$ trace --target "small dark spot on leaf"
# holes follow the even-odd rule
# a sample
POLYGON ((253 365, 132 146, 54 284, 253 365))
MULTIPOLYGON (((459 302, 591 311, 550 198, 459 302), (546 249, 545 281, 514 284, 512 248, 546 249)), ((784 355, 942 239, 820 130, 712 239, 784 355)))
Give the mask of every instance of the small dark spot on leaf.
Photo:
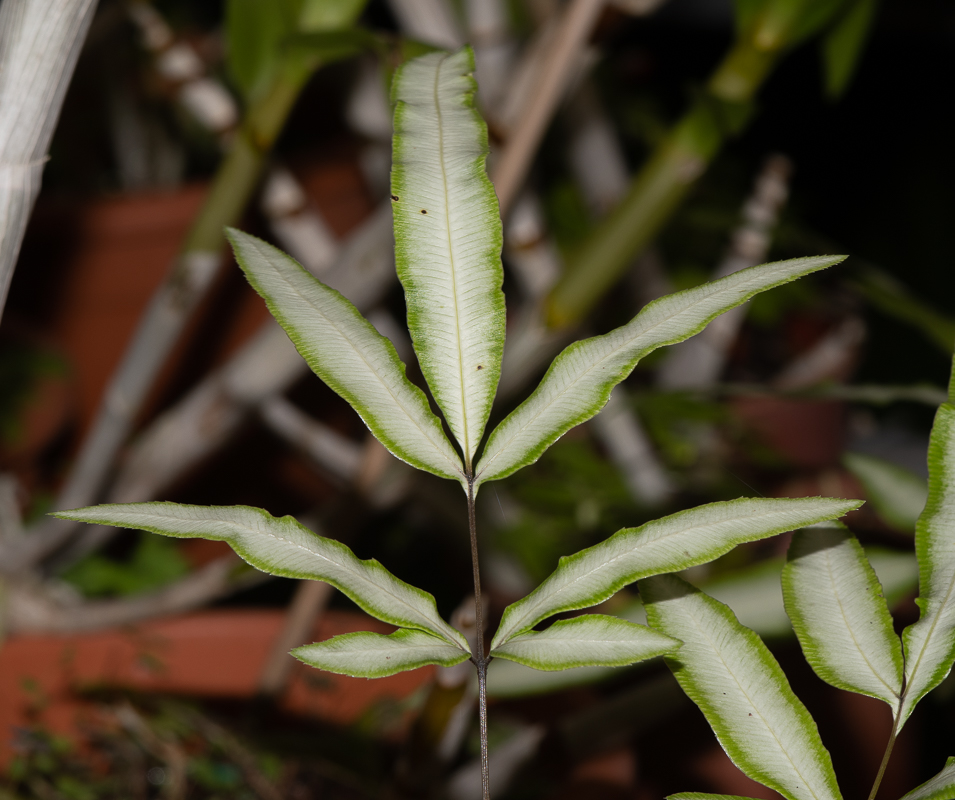
POLYGON ((393 195, 395 194, 391 195, 391 199, 396 202, 400 199, 398 195, 393 195))
POLYGON ((421 214, 426 215, 427 213, 426 209, 421 209, 421 214))
POLYGON ((481 370, 483 369, 483 365, 478 364, 476 368, 477 370, 481 370))
POLYGON ((751 717, 753 716, 752 713, 750 713, 747 715, 751 717))

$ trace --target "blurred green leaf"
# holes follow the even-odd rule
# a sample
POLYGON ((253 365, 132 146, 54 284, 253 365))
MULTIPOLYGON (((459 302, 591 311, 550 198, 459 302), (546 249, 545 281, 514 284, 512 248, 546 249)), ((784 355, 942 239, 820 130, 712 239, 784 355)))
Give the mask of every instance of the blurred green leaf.
POLYGON ((748 34, 764 46, 777 47, 790 47, 818 33, 844 6, 843 0, 830 0, 824 3, 813 0, 736 0, 736 27, 739 35, 748 34))
POLYGON ((265 2, 258 0, 229 0, 226 7, 227 66, 232 77, 244 96, 248 97, 269 78, 277 63, 280 43, 296 30, 302 0, 272 0, 265 2))
POLYGON ((228 790, 237 788, 241 781, 241 773, 235 765, 208 758, 195 758, 189 764, 189 773, 196 783, 203 788, 211 790, 228 790))
POLYGON ((792 47, 822 32, 839 13, 846 4, 843 0, 830 0, 826 2, 817 2, 817 0, 776 0, 793 8, 793 15, 789 32, 788 45, 792 47))
POLYGON ((843 462, 847 469, 862 483, 868 499, 882 518, 895 528, 910 533, 914 533, 916 521, 924 508, 928 494, 927 480, 900 466, 872 456, 851 452, 844 455, 843 462))
POLYGON ((129 595, 160 588, 186 575, 189 571, 189 564, 180 553, 175 543, 153 534, 143 534, 130 561, 121 563, 97 554, 80 561, 62 576, 88 597, 129 595))
POLYGON ((57 790, 64 796, 70 800, 95 800, 99 793, 93 789, 83 781, 69 775, 63 775, 57 777, 55 782, 57 790))
POLYGON ((22 433, 21 416, 26 409, 37 384, 45 378, 65 376, 68 372, 68 365, 58 356, 34 347, 10 344, 0 348, 0 392, 0 444, 15 444, 22 433))
POLYGON ((566 253, 584 241, 593 228, 592 220, 582 193, 577 182, 564 178, 550 186, 544 197, 544 207, 549 229, 553 234, 560 249, 566 253))
POLYGON ((940 313, 919 298, 915 297, 907 288, 888 273, 874 267, 868 267, 860 271, 854 285, 872 305, 884 313, 914 327, 940 348, 947 356, 951 354, 955 340, 955 320, 940 313))
POLYGON ((311 56, 325 63, 346 58, 367 50, 385 52, 389 44, 387 40, 361 28, 303 32, 293 34, 285 40, 284 45, 295 54, 311 56))
MULTIPOLYGON (((320 63, 332 61, 352 55, 376 40, 370 33, 350 29, 364 8, 366 0, 252 0, 229 0, 226 8, 227 64, 230 74, 244 96, 249 98, 264 90, 288 53, 288 44, 298 34, 329 35, 321 44, 311 42, 309 55, 317 56, 320 63)), ((301 50, 293 48, 292 56, 302 56, 301 50)))
POLYGON ((822 40, 822 54, 826 94, 833 99, 840 97, 847 87, 856 69, 872 26, 877 6, 877 0, 853 0, 822 40))
MULTIPOLYGON (((516 520, 510 512, 495 536, 495 546, 515 557, 533 580, 539 582, 552 572, 561 556, 599 541, 626 524, 643 519, 635 515, 632 501, 618 471, 597 453, 593 445, 585 440, 563 439, 547 452, 534 470, 521 471, 509 483, 505 492, 519 504, 520 512, 516 520)), ((500 502, 493 493, 500 490, 490 490, 488 502, 492 516, 500 502)))
POLYGON ((748 30, 756 21, 759 15, 768 4, 769 0, 735 0, 734 6, 735 10, 737 34, 740 34, 748 30))
POLYGON ((685 467, 691 467, 698 463, 701 456, 701 425, 714 424, 723 421, 726 417, 725 406, 706 398, 698 397, 682 392, 648 392, 638 397, 639 414, 653 439, 666 455, 668 463, 685 467))
POLYGON ((308 32, 339 29, 354 24, 364 8, 367 0, 299 0, 301 8, 298 27, 299 31, 308 32))

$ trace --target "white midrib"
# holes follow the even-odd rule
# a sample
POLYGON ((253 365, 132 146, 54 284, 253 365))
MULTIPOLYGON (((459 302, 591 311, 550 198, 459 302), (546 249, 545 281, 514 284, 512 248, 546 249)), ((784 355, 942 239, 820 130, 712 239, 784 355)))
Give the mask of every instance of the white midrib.
MULTIPOLYGON (((905 718, 910 714, 915 702, 910 703, 909 698, 912 696, 910 690, 914 684, 919 672, 921 664, 930 643, 933 639, 936 629, 941 619, 943 611, 955 593, 955 571, 953 571, 949 580, 948 586, 941 601, 936 601, 938 610, 929 624, 929 629, 924 637, 915 662, 910 673, 906 668, 906 684, 903 692, 900 713, 908 712, 905 718)), ((943 469, 942 481, 946 479, 948 471, 943 469)), ((928 509, 928 504, 931 500, 931 485, 930 494, 926 505, 928 509)), ((914 624, 919 624, 923 621, 924 617, 914 624)), ((916 691, 922 691, 918 687, 916 691)))
MULTIPOLYGON (((533 415, 520 426, 499 446, 493 439, 525 405, 534 399, 534 393, 493 431, 479 465, 480 467, 474 484, 478 485, 485 480, 483 476, 498 458, 508 452, 512 442, 526 432, 543 414, 566 394, 575 388, 583 379, 627 348, 632 347, 639 338, 648 336, 661 326, 669 322, 680 315, 692 310, 694 306, 689 306, 680 309, 632 335, 618 345, 611 345, 612 349, 575 376, 533 415), (495 450, 488 455, 492 443, 496 445, 495 450)), ((718 311, 707 317, 699 327, 678 341, 682 341, 699 332, 718 316, 745 301, 745 298, 734 305, 718 311)), ((793 280, 814 270, 808 268, 802 272, 777 278, 772 284, 762 287, 758 291, 764 291, 774 288, 782 283, 793 280)), ((721 291, 717 289, 706 296, 693 305, 710 300, 721 291)), ((618 331, 626 328, 637 321, 646 310, 646 306, 633 320, 618 331)), ((634 366, 647 353, 638 351, 634 358, 634 366)), ((589 418, 588 413, 593 410, 593 405, 581 412, 585 419, 589 418)), ((581 343, 612 336, 614 331, 601 337, 582 341, 581 343)), ((648 344, 643 347, 656 347, 665 346, 668 341, 654 345, 648 344)), ((747 288, 743 294, 749 294, 753 289, 747 288)), ((561 359, 562 353, 556 358, 561 359)))
MULTIPOLYGON (((397 407, 403 411, 406 417, 421 433, 450 464, 452 473, 460 472, 459 465, 450 460, 439 444, 434 439, 431 431, 421 426, 415 416, 406 406, 402 398, 395 393, 390 385, 382 379, 377 370, 368 360, 361 348, 357 346, 348 333, 340 327, 308 298, 301 292, 297 286, 284 275, 280 269, 273 268, 274 275, 283 280, 288 288, 293 292, 305 303, 315 310, 342 338, 359 358, 366 364, 369 372, 389 394, 397 407)), ((264 260, 270 263, 268 255, 259 249, 257 243, 252 242, 264 260)), ((370 420, 365 420, 369 427, 373 427, 370 420)), ((380 428, 376 424, 374 428, 380 428)))
MULTIPOLYGON (((813 797, 822 800, 796 764, 788 749, 779 738, 774 727, 763 714, 753 700, 724 657, 720 643, 713 639, 705 628, 691 615, 687 615, 687 619, 708 642, 711 648, 716 654, 726 673, 736 684, 749 706, 761 721, 767 731, 775 741, 780 751, 784 754, 797 778, 802 782, 813 797)), ((782 700, 785 705, 793 708, 784 696, 782 700)), ((762 662, 763 660, 757 652, 757 657, 762 662)), ((780 787, 788 791, 789 787, 780 787)), ((750 642, 746 642, 747 647, 750 642)))
MULTIPOLYGON (((844 623, 845 627, 857 650, 862 657, 866 665, 877 680, 884 685, 890 695, 898 700, 901 692, 890 685, 870 660, 855 632, 849 618, 840 593, 838 583, 834 574, 831 554, 827 551, 824 556, 827 572, 838 607, 840 615, 844 623)), ((894 714, 896 709, 892 708, 894 714)))
MULTIPOLYGON (((667 541, 671 537, 684 535, 691 537, 709 528, 715 528, 721 525, 736 525, 745 520, 757 520, 769 517, 778 516, 780 512, 766 512, 705 523, 664 533, 648 540, 640 540, 639 528, 635 534, 639 540, 634 545, 574 577, 550 594, 540 596, 538 600, 526 610, 518 620, 510 625, 516 632, 506 634, 500 643, 495 646, 500 646, 525 632, 547 616, 573 609, 557 607, 552 611, 541 612, 540 608, 552 606, 557 598, 572 588, 581 581, 590 578, 597 572, 612 567, 615 562, 623 558, 632 557, 645 547, 667 541)), ((634 581, 677 569, 679 565, 661 568, 659 572, 641 575, 639 570, 634 581)), ((527 599, 546 588, 547 578, 527 599)), ((807 525, 819 520, 813 517, 813 520, 793 523, 794 527, 798 525, 807 525)), ((504 623, 508 621, 506 612, 499 629, 504 629, 504 623)), ((775 535, 770 532, 767 536, 775 535)), ((624 576, 624 580, 630 576, 624 576)))
MULTIPOLYGON (((681 309, 661 319, 649 327, 635 333, 616 346, 612 346, 610 351, 581 371, 521 426, 508 437, 489 457, 483 458, 476 482, 483 481, 482 476, 498 457, 507 452, 512 442, 532 426, 543 414, 566 394, 572 390, 591 373, 601 367, 624 350, 633 346, 638 339, 652 334, 655 330, 688 311, 693 310, 691 306, 681 309)), ((699 328, 685 338, 694 335, 711 322, 716 316, 728 309, 724 309, 705 320, 699 328)), ((639 360, 644 354, 638 349, 635 359, 639 360)), ((498 429, 503 429, 510 417, 502 422, 498 429)), ((592 410, 592 406, 580 413, 585 414, 592 410)), ((642 310, 632 322, 636 321, 643 312, 642 310)), ((712 299, 712 294, 703 299, 712 299)), ((533 399, 532 394, 525 403, 533 399)), ((614 335, 611 333, 604 335, 608 337, 614 335)), ((514 413, 521 411, 519 407, 514 413)), ((604 337, 594 337, 599 339, 604 337)))
POLYGON ((458 357, 458 374, 460 395, 462 448, 465 467, 468 476, 472 475, 471 454, 472 450, 469 436, 464 369, 464 356, 462 346, 459 291, 458 280, 451 228, 450 213, 451 209, 444 153, 443 119, 439 88, 441 70, 448 57, 445 57, 435 70, 434 89, 434 98, 437 120, 438 144, 438 157, 441 173, 444 198, 444 214, 447 237, 448 257, 452 290, 454 321, 454 334, 458 357))
MULTIPOLYGON (((388 587, 381 584, 351 570, 348 565, 268 530, 264 530, 234 521, 217 519, 216 522, 234 530, 237 538, 242 534, 259 536, 263 534, 269 537, 310 555, 336 567, 363 584, 374 588, 392 599, 396 605, 404 608, 411 612, 412 617, 419 620, 418 624, 424 625, 424 633, 434 633, 434 629, 427 626, 430 621, 417 609, 388 587)), ((323 578, 323 581, 332 584, 344 592, 344 587, 337 581, 333 581, 323 578)), ((460 644, 456 642, 445 634, 440 640, 451 642, 460 649, 460 644)), ((142 514, 145 519, 155 519, 155 515, 149 514, 142 514)), ((441 619, 442 626, 447 624, 441 619)), ((392 624, 403 624, 398 621, 392 624)))

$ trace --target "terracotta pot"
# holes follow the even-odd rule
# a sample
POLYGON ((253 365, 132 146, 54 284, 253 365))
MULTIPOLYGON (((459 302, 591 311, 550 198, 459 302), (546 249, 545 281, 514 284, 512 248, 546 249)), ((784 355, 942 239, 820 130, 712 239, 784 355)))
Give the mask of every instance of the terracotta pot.
POLYGON ((755 395, 734 398, 731 402, 732 411, 745 428, 793 466, 809 469, 821 468, 839 463, 845 445, 845 404, 839 401, 819 400, 806 400, 755 395))
MULTIPOLYGON (((55 733, 81 740, 81 720, 94 716, 94 707, 77 693, 93 687, 113 687, 148 692, 216 698, 247 699, 257 695, 260 676, 271 648, 284 625, 285 613, 271 610, 214 610, 145 623, 126 629, 74 635, 27 635, 10 637, 0 651, 0 769, 6 765, 13 754, 11 745, 14 729, 37 724, 55 733)), ((434 668, 428 667, 376 680, 355 679, 315 670, 297 662, 277 706, 285 711, 342 725, 354 723, 374 704, 403 699, 432 679, 434 668)), ((387 633, 394 629, 359 613, 327 611, 313 629, 313 641, 321 641, 335 635, 362 630, 387 633)))

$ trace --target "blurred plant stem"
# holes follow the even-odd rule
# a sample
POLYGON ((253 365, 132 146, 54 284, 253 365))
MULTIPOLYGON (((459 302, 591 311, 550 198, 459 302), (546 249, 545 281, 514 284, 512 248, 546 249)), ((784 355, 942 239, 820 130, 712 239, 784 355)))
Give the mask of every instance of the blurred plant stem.
POLYGON ((288 117, 300 92, 312 71, 299 68, 287 70, 277 78, 268 92, 250 108, 243 123, 237 131, 228 154, 218 170, 202 208, 183 245, 183 253, 210 251, 218 252, 225 243, 224 228, 238 223, 261 177, 265 160, 288 117))
POLYGON ((40 189, 41 178, 59 112, 96 7, 94 0, 5 0, 0 13, 0 318, 2 313, 27 224, 40 189))
MULTIPOLYGON (((96 501, 112 469, 117 452, 126 439, 159 372, 193 312, 207 294, 219 271, 225 226, 237 226, 261 178, 268 155, 300 93, 313 71, 320 65, 318 59, 293 54, 277 71, 267 90, 258 93, 233 137, 230 148, 217 172, 202 207, 169 274, 155 294, 107 388, 97 416, 55 504, 57 509, 69 509, 96 501)), ((11 574, 38 563, 69 538, 74 524, 50 518, 34 534, 6 552, 2 571, 11 574)))
POLYGON ((505 218, 521 186, 549 122, 579 64, 580 58, 604 4, 604 0, 574 0, 568 6, 554 35, 554 40, 540 69, 540 78, 512 135, 508 139, 491 174, 499 201, 501 216, 505 218))
MULTIPOLYGON (((738 133, 748 124, 753 112, 752 100, 784 52, 821 23, 820 12, 805 0, 769 0, 746 19, 741 18, 736 41, 684 115, 668 133, 633 180, 628 194, 569 259, 562 277, 552 291, 547 303, 547 323, 556 328, 571 326, 581 320, 653 240, 729 137, 738 133)), ((831 3, 833 13, 841 3, 831 3)))

